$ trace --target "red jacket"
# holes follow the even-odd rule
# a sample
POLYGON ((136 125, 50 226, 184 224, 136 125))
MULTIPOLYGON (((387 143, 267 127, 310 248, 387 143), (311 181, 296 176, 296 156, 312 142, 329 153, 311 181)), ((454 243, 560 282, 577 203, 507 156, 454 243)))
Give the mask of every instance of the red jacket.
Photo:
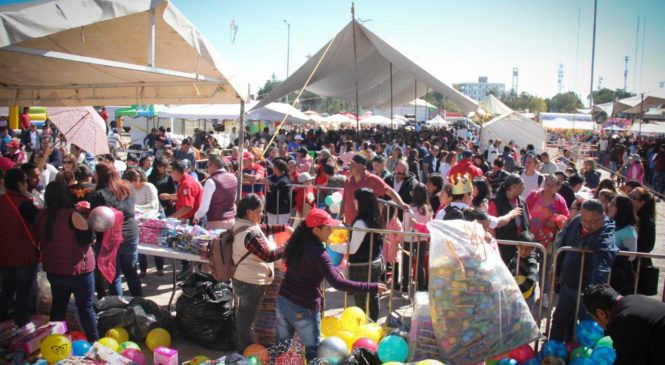
POLYGON ((462 160, 450 169, 448 177, 455 179, 459 176, 465 176, 467 173, 471 178, 478 177, 484 176, 482 170, 474 165, 471 160, 462 160))
POLYGON ((55 219, 53 229, 54 231, 52 239, 48 242, 45 238, 45 231, 47 216, 46 210, 40 211, 37 216, 37 224, 43 256, 43 270, 49 274, 73 276, 88 273, 95 269, 95 258, 91 245, 82 245, 77 242, 76 233, 70 221, 74 210, 72 209, 61 209, 55 219))
POLYGON ((15 267, 31 265, 39 263, 40 259, 40 255, 36 245, 36 231, 34 225, 34 217, 31 216, 32 222, 23 218, 30 233, 33 239, 32 241, 21 221, 21 217, 17 216, 16 211, 7 199, 11 199, 14 204, 19 211, 36 210, 31 199, 15 191, 7 190, 4 195, 0 196, 0 236, 0 249, 2 253, 0 256, 0 267, 15 267), (24 208, 20 208, 23 204, 27 204, 24 208))

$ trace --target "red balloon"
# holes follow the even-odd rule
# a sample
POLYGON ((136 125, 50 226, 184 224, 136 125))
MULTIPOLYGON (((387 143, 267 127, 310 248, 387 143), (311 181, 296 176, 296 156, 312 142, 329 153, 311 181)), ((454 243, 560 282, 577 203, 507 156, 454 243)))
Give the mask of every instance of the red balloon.
POLYGON ((567 350, 569 354, 573 352, 572 351, 578 347, 579 347, 579 343, 576 341, 574 342, 569 342, 565 345, 567 350))
POLYGON ((510 352, 512 358, 516 360, 520 363, 526 362, 528 360, 535 357, 535 351, 527 344, 525 344, 510 352))
POLYGON ((274 239, 277 246, 280 247, 284 245, 289 239, 291 236, 291 232, 287 231, 283 231, 285 232, 281 232, 274 235, 274 239))
POLYGON ((371 339, 363 337, 358 339, 353 343, 352 347, 354 350, 358 348, 363 348, 371 351, 372 352, 376 352, 378 348, 378 346, 376 342, 371 339))
POLYGON ((69 335, 72 343, 79 340, 83 340, 87 341, 87 337, 85 333, 81 331, 71 331, 69 335))

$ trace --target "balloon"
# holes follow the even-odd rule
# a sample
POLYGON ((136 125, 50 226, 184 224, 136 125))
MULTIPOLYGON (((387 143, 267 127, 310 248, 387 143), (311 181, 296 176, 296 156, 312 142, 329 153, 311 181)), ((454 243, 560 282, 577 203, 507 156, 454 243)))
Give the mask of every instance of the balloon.
POLYGON ((340 213, 340 209, 341 207, 340 203, 332 203, 329 207, 331 213, 334 214, 338 214, 340 213))
POLYGON ((408 346, 405 340, 401 337, 393 335, 390 335, 383 338, 379 344, 379 347, 377 352, 380 360, 383 362, 395 361, 399 362, 403 362, 407 359, 409 352, 408 346))
POLYGON ((326 338, 320 342, 318 349, 318 358, 325 360, 329 364, 338 364, 347 357, 349 353, 349 349, 346 344, 343 340, 335 336, 331 336, 326 338))
POLYGON ((606 336, 602 338, 601 338, 596 345, 596 349, 598 347, 613 347, 613 342, 611 338, 612 337, 606 336))
POLYGON ((427 360, 422 360, 416 363, 416 365, 446 365, 441 362, 437 360, 431 359, 425 359, 427 360))
POLYGON ((170 347, 171 343, 171 337, 168 331, 162 328, 155 328, 150 331, 147 336, 145 342, 148 348, 152 351, 159 346, 170 347))
POLYGON ((379 325, 375 323, 369 323, 361 325, 357 328, 356 334, 357 338, 367 338, 372 340, 377 343, 379 343, 384 334, 383 328, 379 325))
POLYGON ((541 365, 541 361, 537 358, 531 358, 524 362, 522 365, 541 365))
POLYGON ((354 350, 358 348, 363 348, 369 350, 373 353, 377 351, 378 347, 377 343, 371 339, 364 337, 358 339, 353 343, 352 348, 354 350))
POLYGON ((566 359, 568 355, 567 349, 562 341, 551 340, 546 342, 543 346, 543 355, 545 358, 550 357, 557 357, 562 359, 566 359))
POLYGON ((616 351, 612 347, 604 346, 600 346, 593 350, 591 357, 594 364, 603 365, 608 365, 613 364, 616 359, 616 351))
POLYGON ((330 207, 334 202, 333 197, 330 195, 325 198, 325 202, 326 206, 330 207))
POLYGON ((129 335, 126 329, 121 327, 117 327, 111 329, 106 332, 105 336, 108 337, 115 339, 118 343, 122 343, 128 341, 129 339, 129 335))
POLYGON ((573 350, 570 355, 570 360, 572 360, 578 358, 590 358, 593 351, 593 349, 592 348, 584 347, 580 346, 573 350))
POLYGON ((135 349, 141 351, 140 346, 134 342, 130 341, 125 341, 120 344, 120 348, 121 350, 130 349, 135 349))
POLYGON ((321 321, 321 329, 322 335, 326 337, 332 335, 336 332, 341 328, 341 321, 337 317, 331 316, 326 316, 321 321))
POLYGON ((283 246, 289 239, 291 236, 291 232, 287 231, 286 231, 275 234, 274 237, 275 244, 279 247, 283 246))
POLYGON ((72 352, 74 356, 79 356, 81 357, 86 355, 88 351, 91 347, 91 345, 88 341, 82 340, 78 340, 72 343, 72 352))
POLYGON ((562 358, 554 356, 544 357, 541 363, 541 365, 566 365, 565 361, 562 358))
POLYGON ((577 341, 573 342, 566 342, 565 346, 569 354, 572 353, 573 350, 581 346, 580 345, 577 341))
POLYGON ((498 365, 518 365, 518 361, 514 359, 510 358, 503 358, 496 363, 498 365))
POLYGON ((99 338, 98 342, 103 345, 111 349, 116 352, 119 352, 120 348, 120 346, 118 342, 114 339, 109 337, 104 337, 100 339, 99 338))
POLYGON ((349 331, 354 332, 356 331, 358 327, 366 322, 366 316, 364 311, 358 307, 352 306, 354 307, 347 307, 342 313, 341 318, 342 328, 349 331))
POLYGON ((60 334, 52 334, 45 337, 42 341, 40 345, 40 349, 43 357, 49 364, 53 364, 68 357, 72 352, 72 344, 70 340, 66 337, 60 334))
POLYGON ((342 329, 334 333, 333 336, 341 339, 346 343, 347 347, 348 348, 352 348, 353 344, 355 341, 355 336, 354 332, 342 329))
POLYGON ((208 357, 204 355, 197 355, 191 359, 189 363, 192 365, 199 365, 209 360, 209 357, 208 357))
POLYGON ((330 235, 327 241, 331 244, 339 244, 344 243, 348 241, 349 233, 349 231, 345 229, 335 228, 333 228, 330 235))
POLYGON ((146 361, 145 356, 142 352, 136 349, 132 348, 128 348, 123 350, 122 350, 120 354, 125 357, 133 361, 135 364, 140 365, 146 365, 146 361))
POLYGON ((98 232, 105 232, 113 226, 115 222, 115 214, 111 208, 104 206, 98 206, 90 212, 88 220, 88 224, 93 231, 98 232))
POLYGON ((593 365, 597 364, 591 358, 581 357, 579 358, 577 358, 570 360, 569 365, 593 365))
POLYGON ((260 361, 255 356, 251 356, 247 358, 247 361, 248 365, 261 365, 260 361))
POLYGON ((522 363, 529 359, 534 358, 535 356, 535 351, 527 344, 525 344, 510 352, 510 356, 509 357, 514 359, 518 361, 516 362, 522 363))
POLYGON ((335 267, 339 266, 342 261, 344 257, 344 255, 336 252, 330 249, 330 247, 326 247, 326 251, 327 251, 332 263, 335 267))
POLYGON ((70 337, 72 342, 74 342, 80 340, 86 340, 87 342, 87 337, 85 333, 81 331, 72 331, 69 333, 69 337, 70 337))
POLYGON ((243 353, 243 356, 247 358, 248 357, 252 356, 256 357, 259 362, 264 365, 268 365, 268 352, 264 346, 260 344, 252 344, 246 348, 243 353))
POLYGON ((579 342, 582 346, 589 347, 595 347, 596 343, 604 336, 604 331, 595 321, 591 320, 583 320, 578 323, 576 329, 577 338, 579 342))

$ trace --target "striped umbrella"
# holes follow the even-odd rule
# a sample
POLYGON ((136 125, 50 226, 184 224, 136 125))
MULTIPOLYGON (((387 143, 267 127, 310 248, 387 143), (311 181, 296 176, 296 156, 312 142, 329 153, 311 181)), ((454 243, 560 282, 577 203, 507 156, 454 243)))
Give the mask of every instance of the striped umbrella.
POLYGON ((68 142, 76 145, 85 151, 95 156, 109 153, 105 122, 93 107, 87 106, 85 107, 48 107, 47 112, 48 117, 57 127, 60 132, 68 142))

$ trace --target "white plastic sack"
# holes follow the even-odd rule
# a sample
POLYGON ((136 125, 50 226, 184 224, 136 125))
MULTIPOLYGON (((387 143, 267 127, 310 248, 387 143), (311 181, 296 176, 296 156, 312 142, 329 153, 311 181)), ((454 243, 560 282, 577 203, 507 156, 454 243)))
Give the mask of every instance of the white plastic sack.
POLYGON ((444 362, 454 364, 474 364, 491 357, 505 353, 524 344, 530 343, 539 336, 539 330, 531 314, 515 281, 500 257, 484 240, 485 232, 480 224, 461 220, 444 221, 436 220, 426 224, 432 236, 429 266, 429 293, 434 331, 444 362))

